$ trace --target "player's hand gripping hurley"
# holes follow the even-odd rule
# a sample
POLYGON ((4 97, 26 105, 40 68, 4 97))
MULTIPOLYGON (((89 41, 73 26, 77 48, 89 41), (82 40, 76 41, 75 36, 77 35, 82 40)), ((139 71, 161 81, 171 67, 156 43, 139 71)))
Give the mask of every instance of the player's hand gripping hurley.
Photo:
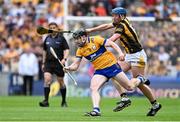
MULTIPOLYGON (((64 68, 64 66, 61 62, 60 60, 57 56, 53 48, 51 47, 50 46, 50 51, 53 56, 59 61, 60 65, 64 68)), ((66 71, 69 76, 74 82, 75 85, 77 85, 77 82, 76 81, 70 73, 71 72, 66 71)))

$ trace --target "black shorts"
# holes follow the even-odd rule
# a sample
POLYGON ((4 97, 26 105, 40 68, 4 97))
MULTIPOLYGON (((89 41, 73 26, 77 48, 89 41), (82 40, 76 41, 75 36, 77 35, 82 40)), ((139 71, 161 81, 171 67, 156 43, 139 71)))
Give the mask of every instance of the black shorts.
POLYGON ((58 61, 46 61, 44 65, 44 72, 48 72, 52 74, 55 74, 59 77, 64 77, 64 73, 63 68, 58 61))

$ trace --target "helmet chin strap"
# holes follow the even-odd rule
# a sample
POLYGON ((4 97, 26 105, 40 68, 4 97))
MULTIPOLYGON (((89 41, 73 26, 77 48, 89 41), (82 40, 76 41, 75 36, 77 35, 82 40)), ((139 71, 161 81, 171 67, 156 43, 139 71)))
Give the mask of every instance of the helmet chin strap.
POLYGON ((87 40, 83 40, 82 43, 85 43, 86 41, 87 40))
POLYGON ((79 43, 79 47, 83 47, 85 44, 83 41, 80 45, 79 43))
POLYGON ((83 40, 82 43, 83 47, 85 45, 86 41, 87 40, 83 40))
POLYGON ((82 40, 82 41, 79 46, 82 47, 85 45, 86 41, 87 40, 82 40))
POLYGON ((88 39, 88 37, 87 37, 81 41, 84 43, 85 44, 88 39))

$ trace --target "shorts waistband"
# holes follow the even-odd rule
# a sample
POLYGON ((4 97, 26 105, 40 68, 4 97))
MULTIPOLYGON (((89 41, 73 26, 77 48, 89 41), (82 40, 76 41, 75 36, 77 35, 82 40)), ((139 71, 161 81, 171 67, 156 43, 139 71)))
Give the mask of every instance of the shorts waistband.
POLYGON ((143 50, 143 48, 141 49, 142 48, 135 50, 131 52, 130 50, 130 53, 127 54, 133 54, 139 52, 143 50))

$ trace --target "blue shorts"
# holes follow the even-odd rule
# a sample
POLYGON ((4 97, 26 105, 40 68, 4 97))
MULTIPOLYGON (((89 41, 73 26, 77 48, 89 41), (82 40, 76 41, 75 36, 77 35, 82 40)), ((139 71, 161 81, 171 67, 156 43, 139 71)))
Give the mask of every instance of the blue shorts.
POLYGON ((103 69, 97 70, 95 71, 94 75, 99 74, 97 75, 102 75, 108 78, 109 79, 115 76, 119 73, 123 71, 122 70, 119 64, 115 64, 111 66, 103 69))

